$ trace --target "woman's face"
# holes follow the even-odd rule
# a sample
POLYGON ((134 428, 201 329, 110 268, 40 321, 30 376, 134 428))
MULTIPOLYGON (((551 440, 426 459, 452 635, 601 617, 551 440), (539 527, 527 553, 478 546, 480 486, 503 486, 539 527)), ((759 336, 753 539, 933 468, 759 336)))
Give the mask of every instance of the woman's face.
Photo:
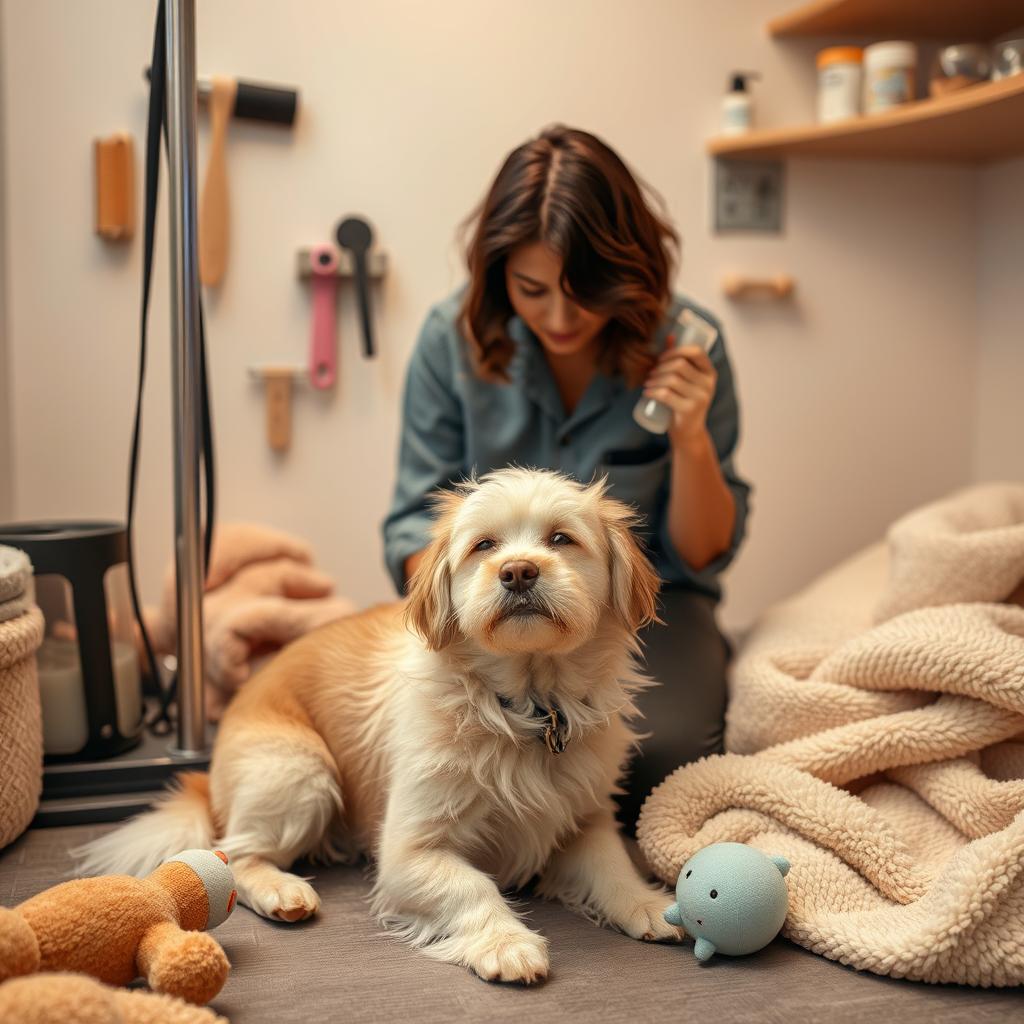
POLYGON ((565 294, 560 283, 562 258, 543 242, 522 245, 512 251, 506 262, 506 286, 513 309, 536 336, 549 354, 557 356, 569 356, 583 351, 593 344, 610 318, 606 315, 589 311, 580 306, 565 294))

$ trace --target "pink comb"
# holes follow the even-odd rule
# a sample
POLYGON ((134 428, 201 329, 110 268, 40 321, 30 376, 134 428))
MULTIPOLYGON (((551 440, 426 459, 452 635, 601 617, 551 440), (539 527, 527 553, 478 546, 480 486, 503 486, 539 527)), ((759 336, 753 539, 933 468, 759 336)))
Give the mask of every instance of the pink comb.
POLYGON ((329 246, 318 246, 311 251, 310 258, 312 271, 313 315, 309 372, 312 386, 319 389, 331 388, 336 381, 337 361, 336 293, 338 260, 335 250, 329 246))

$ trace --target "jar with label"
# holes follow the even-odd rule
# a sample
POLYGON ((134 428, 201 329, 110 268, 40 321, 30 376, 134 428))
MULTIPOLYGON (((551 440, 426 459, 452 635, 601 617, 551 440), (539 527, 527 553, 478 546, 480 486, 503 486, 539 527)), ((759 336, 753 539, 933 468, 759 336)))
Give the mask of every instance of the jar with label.
POLYGON ((826 48, 817 54, 818 82, 818 122, 828 123, 858 116, 861 108, 863 51, 860 47, 850 46, 826 48))
POLYGON ((864 49, 864 113, 869 114, 882 113, 915 99, 917 48, 913 43, 902 41, 888 41, 874 44, 864 49))

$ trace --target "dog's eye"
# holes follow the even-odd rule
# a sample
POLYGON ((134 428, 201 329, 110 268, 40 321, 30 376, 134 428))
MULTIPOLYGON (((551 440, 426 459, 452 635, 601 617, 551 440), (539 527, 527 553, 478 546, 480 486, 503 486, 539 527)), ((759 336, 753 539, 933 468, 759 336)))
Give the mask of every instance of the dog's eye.
POLYGON ((685 877, 688 878, 690 877, 692 873, 692 869, 687 871, 685 877))
POLYGON ((483 539, 474 546, 473 550, 477 552, 487 551, 492 549, 496 546, 494 541, 490 539, 483 539))
POLYGON ((713 889, 712 889, 709 894, 712 899, 716 899, 718 895, 718 894, 717 890, 713 889))
POLYGON ((550 539, 550 543, 554 546, 562 546, 569 545, 573 543, 572 539, 564 533, 560 532, 555 532, 550 539))

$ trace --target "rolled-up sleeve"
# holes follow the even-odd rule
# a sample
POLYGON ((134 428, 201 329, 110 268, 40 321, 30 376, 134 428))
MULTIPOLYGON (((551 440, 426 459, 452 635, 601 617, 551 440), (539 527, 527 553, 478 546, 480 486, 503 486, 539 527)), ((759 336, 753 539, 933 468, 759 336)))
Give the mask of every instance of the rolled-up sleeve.
POLYGON ((404 561, 427 545, 432 518, 429 501, 430 493, 461 478, 463 474, 464 446, 464 420, 462 407, 455 385, 453 326, 433 310, 420 333, 408 367, 402 405, 402 419, 396 483, 391 507, 382 527, 387 568, 397 590, 403 593, 405 582, 404 561))
POLYGON ((660 508, 660 521, 657 530, 660 553, 665 560, 669 578, 686 581, 697 589, 716 595, 721 591, 716 578, 733 560, 746 534, 751 488, 734 467, 734 454, 740 437, 740 417, 734 377, 720 324, 701 311, 719 329, 719 337, 709 354, 717 373, 717 386, 707 417, 707 428, 717 454, 723 478, 733 496, 735 504, 735 521, 729 547, 701 570, 695 570, 679 555, 671 539, 668 520, 668 481, 660 508))

